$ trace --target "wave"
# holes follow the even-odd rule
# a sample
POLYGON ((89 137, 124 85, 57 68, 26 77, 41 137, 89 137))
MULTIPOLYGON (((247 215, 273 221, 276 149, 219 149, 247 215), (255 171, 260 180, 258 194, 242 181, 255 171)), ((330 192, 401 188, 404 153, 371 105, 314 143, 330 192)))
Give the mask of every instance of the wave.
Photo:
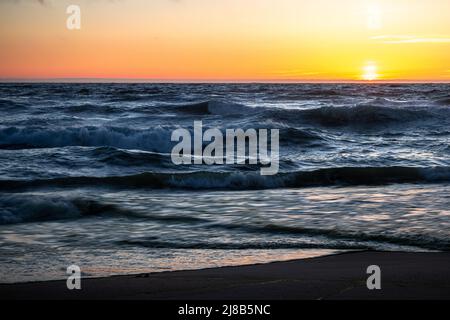
MULTIPOLYGON (((301 123, 312 123, 323 126, 384 125, 388 124, 403 123, 419 121, 450 119, 450 109, 444 107, 432 106, 405 106, 405 102, 401 101, 395 101, 384 98, 376 98, 367 103, 350 106, 325 106, 307 109, 286 109, 274 107, 250 107, 242 104, 218 101, 208 101, 199 103, 176 106, 171 110, 192 115, 212 115, 258 117, 264 119, 280 120, 288 122, 301 123)), ((440 101, 442 105, 447 103, 446 99, 440 101)))
POLYGON ((17 102, 13 100, 7 99, 0 99, 0 111, 10 111, 16 109, 24 108, 25 106, 24 104, 17 102))
MULTIPOLYGON (((0 129, 0 149, 16 150, 21 149, 65 147, 75 146, 88 147, 108 147, 120 149, 138 150, 159 153, 170 153, 175 143, 171 141, 171 134, 175 127, 165 126, 157 126, 147 129, 134 129, 126 127, 113 127, 109 126, 99 127, 94 126, 78 127, 68 127, 64 128, 58 127, 53 128, 37 126, 23 127, 12 126, 0 129)), ((281 143, 292 144, 309 144, 316 141, 322 140, 321 136, 310 130, 286 126, 280 130, 280 139, 281 143)), ((132 158, 137 158, 134 154, 132 158)), ((276 127, 273 123, 271 126, 276 127)))
POLYGON ((220 225, 216 224, 211 227, 236 230, 237 229, 246 232, 291 235, 303 235, 315 237, 319 236, 335 240, 345 240, 369 242, 386 243, 408 246, 415 246, 430 249, 449 250, 450 246, 450 240, 444 239, 430 235, 398 234, 388 232, 376 234, 372 234, 365 232, 358 231, 320 228, 315 228, 299 226, 291 226, 275 224, 257 225, 234 224, 220 225))
POLYGON ((202 218, 181 214, 154 214, 146 209, 142 210, 126 209, 114 204, 107 203, 97 199, 75 197, 71 198, 53 195, 23 194, 1 194, 0 199, 0 225, 5 225, 23 223, 74 220, 85 218, 126 218, 135 221, 177 224, 185 224, 198 226, 198 228, 216 230, 224 229, 230 232, 239 232, 249 234, 272 235, 298 235, 315 238, 318 242, 302 241, 299 237, 297 240, 271 241, 264 242, 244 241, 238 243, 206 241, 167 241, 154 236, 150 237, 118 241, 119 244, 157 248, 209 249, 234 249, 309 248, 362 249, 373 248, 376 243, 418 247, 437 250, 448 250, 450 246, 448 239, 442 239, 433 235, 413 234, 402 234, 388 231, 374 234, 355 230, 345 230, 275 224, 271 223, 265 224, 242 224, 217 222, 202 218))
POLYGON ((156 165, 159 167, 173 167, 173 164, 171 160, 170 154, 163 153, 142 151, 138 151, 119 149, 111 147, 98 147, 89 152, 91 156, 98 161, 106 163, 111 165, 128 166, 151 165, 151 164, 156 165))
POLYGON ((304 92, 305 95, 312 96, 326 97, 329 96, 341 96, 342 94, 342 92, 338 90, 332 89, 312 89, 304 92))
MULTIPOLYGON (((127 167, 134 166, 143 166, 147 167, 151 165, 158 169, 174 170, 175 169, 186 170, 187 167, 192 168, 199 168, 204 166, 194 164, 178 167, 173 164, 170 153, 162 153, 146 151, 118 149, 111 147, 99 147, 82 154, 98 161, 111 165, 127 167)), ((233 164, 224 166, 223 169, 240 171, 244 170, 251 171, 255 171, 260 170, 261 166, 260 164, 233 164)), ((289 159, 280 159, 279 162, 280 168, 291 168, 295 167, 295 162, 289 159)), ((227 162, 224 155, 223 163, 227 162)), ((13 149, 11 145, 9 149, 13 149)))
POLYGON ((437 103, 442 105, 449 106, 450 106, 450 96, 442 98, 440 98, 436 100, 437 103))
POLYGON ((0 180, 0 190, 10 191, 38 187, 85 187, 96 186, 130 188, 147 188, 156 189, 169 188, 198 190, 205 189, 245 190, 252 189, 294 188, 326 186, 383 185, 397 183, 437 183, 450 181, 450 167, 442 167, 419 168, 415 167, 339 167, 337 168, 327 168, 310 171, 303 171, 280 173, 274 176, 262 176, 257 172, 213 172, 203 171, 193 172, 163 173, 149 172, 138 174, 122 176, 94 177, 84 176, 47 179, 23 180, 0 180))
POLYGON ((313 131, 300 128, 291 127, 275 126, 273 127, 278 127, 280 131, 280 142, 282 143, 300 145, 307 145, 311 146, 313 144, 317 145, 318 144, 322 144, 324 139, 321 135, 313 131))
POLYGON ((46 148, 70 146, 107 146, 125 149, 136 149, 157 152, 170 152, 173 145, 171 141, 171 133, 174 128, 163 126, 156 126, 147 130, 143 129, 136 129, 124 127, 114 127, 104 126, 100 127, 92 126, 87 126, 83 127, 68 127, 64 128, 58 127, 53 128, 43 127, 8 127, 0 129, 0 148, 16 148, 21 145, 24 146, 38 148, 46 148))
MULTIPOLYGON (((401 246, 415 247, 432 250, 441 250, 448 251, 450 247, 450 242, 446 239, 436 238, 432 236, 418 235, 395 235, 371 234, 360 232, 354 232, 342 230, 334 230, 303 228, 296 228, 295 235, 312 236, 317 238, 317 242, 294 240, 255 242, 248 241, 234 242, 194 241, 171 241, 156 239, 152 237, 148 237, 143 239, 131 239, 118 241, 119 245, 137 246, 150 248, 177 249, 220 249, 224 250, 257 249, 317 249, 321 248, 328 249, 372 249, 382 244, 387 244, 401 246)), ((255 228, 250 226, 250 232, 264 232, 267 230, 255 228)), ((240 230, 245 232, 249 230, 240 230)))
POLYGON ((341 107, 326 106, 312 109, 292 110, 288 112, 279 110, 272 112, 272 117, 291 122, 304 121, 324 126, 356 126, 379 125, 398 124, 418 121, 450 119, 450 112, 447 108, 425 107, 391 107, 371 105, 356 105, 358 106, 341 107))
POLYGON ((101 216, 116 217, 125 217, 129 219, 139 219, 155 221, 164 223, 168 222, 173 223, 204 223, 208 221, 202 218, 176 215, 154 215, 147 212, 143 212, 126 209, 116 205, 102 202, 98 200, 76 197, 47 196, 32 194, 4 194, 0 196, 0 225, 34 222, 38 222, 79 219, 81 218, 101 216))
POLYGON ((339 243, 334 244, 330 243, 324 244, 318 243, 290 242, 286 241, 249 242, 243 241, 238 243, 216 242, 169 241, 165 241, 149 239, 145 239, 143 240, 126 240, 118 241, 116 244, 130 246, 138 246, 147 248, 168 249, 194 249, 227 250, 237 250, 280 249, 334 249, 339 250, 349 249, 360 250, 369 249, 372 247, 361 244, 339 243))
POLYGON ((98 105, 87 103, 84 104, 72 105, 65 106, 64 109, 65 112, 76 114, 81 113, 96 113, 105 114, 118 113, 122 113, 126 111, 123 107, 118 106, 106 105, 98 105))
POLYGON ((213 100, 211 101, 206 101, 197 103, 189 104, 185 104, 172 107, 172 110, 182 113, 185 113, 195 115, 220 115, 224 116, 239 115, 246 115, 260 111, 256 108, 253 108, 245 105, 232 102, 228 102, 218 101, 213 100))
POLYGON ((4 195, 0 196, 1 209, 0 210, 0 225, 28 222, 47 221, 65 219, 74 219, 82 217, 108 213, 119 213, 120 211, 117 207, 107 204, 103 204, 97 201, 77 198, 72 199, 68 199, 57 197, 44 197, 36 195, 26 195, 28 196, 10 194, 12 195, 4 195))

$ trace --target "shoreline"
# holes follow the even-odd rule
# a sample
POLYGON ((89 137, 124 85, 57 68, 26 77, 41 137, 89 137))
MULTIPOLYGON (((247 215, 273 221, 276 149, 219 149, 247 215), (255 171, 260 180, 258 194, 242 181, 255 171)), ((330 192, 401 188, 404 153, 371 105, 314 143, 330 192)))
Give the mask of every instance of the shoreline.
POLYGON ((81 290, 68 290, 64 280, 7 284, 0 284, 0 300, 47 300, 82 299, 93 300, 114 299, 137 300, 145 299, 152 300, 291 300, 304 299, 308 300, 337 299, 450 299, 450 252, 398 252, 376 251, 351 251, 309 258, 267 263, 181 271, 170 271, 132 275, 121 275, 99 278, 81 278, 81 290), (367 290, 366 281, 369 276, 366 272, 368 265, 378 265, 381 270, 381 290, 367 290))
MULTIPOLYGON (((136 271, 137 270, 127 271, 130 269, 125 268, 121 271, 108 272, 102 273, 93 273, 91 268, 87 270, 81 266, 82 276, 83 280, 101 279, 114 277, 135 276, 176 272, 187 271, 196 271, 229 267, 235 267, 267 264, 279 262, 308 259, 317 257, 321 257, 351 252, 356 252, 365 251, 368 249, 302 249, 296 252, 285 252, 299 249, 271 249, 273 254, 277 258, 268 258, 266 257, 260 258, 254 254, 250 253, 252 259, 244 259, 231 256, 225 264, 222 260, 214 264, 200 265, 186 267, 168 268, 146 268, 136 271), (87 274, 84 274, 85 270, 87 274)), ((59 281, 66 281, 68 275, 64 272, 60 272, 57 277, 50 276, 39 280, 37 275, 30 279, 26 279, 22 276, 15 279, 4 282, 0 281, 0 286, 5 285, 31 284, 52 282, 59 281)), ((268 249, 256 249, 258 254, 262 251, 268 251, 268 249)), ((195 257, 195 253, 191 256, 195 257)), ((237 250, 230 250, 232 252, 237 250)), ((54 276, 54 269, 52 273, 54 276)))

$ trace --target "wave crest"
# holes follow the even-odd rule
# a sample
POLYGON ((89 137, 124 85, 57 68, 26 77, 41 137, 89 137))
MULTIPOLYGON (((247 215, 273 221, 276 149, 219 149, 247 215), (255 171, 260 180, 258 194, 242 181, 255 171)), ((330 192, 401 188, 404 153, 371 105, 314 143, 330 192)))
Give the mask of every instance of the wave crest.
POLYGON ((251 107, 233 102, 209 101, 193 104, 178 106, 174 109, 176 111, 193 115, 210 115, 233 116, 239 115, 243 117, 257 116, 265 120, 269 119, 276 120, 280 120, 292 123, 313 123, 324 126, 343 126, 366 125, 380 125, 420 121, 450 119, 450 110, 444 107, 434 106, 421 107, 405 106, 403 102, 393 101, 383 98, 377 98, 367 103, 350 106, 323 106, 315 108, 305 109, 288 109, 273 107, 251 107))
POLYGON ((120 210, 112 205, 101 203, 93 200, 81 199, 67 199, 59 197, 44 197, 36 195, 28 195, 25 197, 22 195, 9 194, 0 196, 1 209, 0 210, 0 225, 28 222, 46 221, 66 219, 76 219, 85 216, 89 216, 101 214, 118 212, 120 210))
POLYGON ((257 172, 213 172, 203 171, 195 172, 161 173, 149 172, 138 174, 123 176, 93 177, 84 176, 47 179, 25 180, 0 180, 0 190, 8 190, 23 189, 35 187, 69 187, 96 186, 130 188, 148 188, 159 189, 163 188, 196 189, 226 189, 237 190, 310 187, 321 186, 374 185, 381 185, 395 183, 428 183, 450 181, 450 168, 446 167, 420 168, 412 167, 340 167, 336 168, 327 168, 310 171, 302 171, 282 173, 274 176, 262 176, 257 172))
POLYGON ((25 146, 39 148, 46 148, 70 146, 107 146, 126 149, 136 149, 157 152, 170 152, 172 147, 171 136, 172 128, 163 126, 157 126, 147 130, 141 129, 135 129, 124 127, 90 126, 84 127, 51 128, 41 127, 8 127, 0 129, 0 147, 25 146))
POLYGON ((257 111, 257 109, 246 106, 245 105, 232 102, 225 102, 221 101, 211 100, 211 101, 175 106, 175 111, 195 115, 220 115, 224 116, 239 115, 245 115, 250 114, 251 110, 257 111))

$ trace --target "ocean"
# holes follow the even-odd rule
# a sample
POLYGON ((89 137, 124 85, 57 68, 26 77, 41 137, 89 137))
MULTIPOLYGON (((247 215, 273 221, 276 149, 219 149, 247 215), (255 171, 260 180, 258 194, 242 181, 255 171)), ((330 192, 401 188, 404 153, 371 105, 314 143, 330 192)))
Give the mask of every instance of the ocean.
POLYGON ((93 83, 89 84, 37 83, 0 83, 0 283, 64 279, 68 265, 79 264, 84 276, 90 277, 256 263, 307 257, 360 249, 416 251, 448 251, 450 247, 450 84, 153 84, 93 83), (193 130, 194 121, 202 121, 204 128, 279 129, 279 174, 262 177, 259 165, 249 164, 192 164, 174 165, 170 153, 176 142, 171 141, 171 133, 178 128, 193 130))

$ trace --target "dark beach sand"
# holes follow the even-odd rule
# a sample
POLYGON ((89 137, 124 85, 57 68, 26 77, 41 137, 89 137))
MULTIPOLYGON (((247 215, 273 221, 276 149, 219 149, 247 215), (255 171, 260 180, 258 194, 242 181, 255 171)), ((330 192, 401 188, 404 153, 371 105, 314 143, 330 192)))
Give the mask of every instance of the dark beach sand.
POLYGON ((289 300, 298 299, 450 299, 450 253, 440 253, 368 252, 364 251, 340 254, 307 259, 256 265, 207 269, 202 270, 169 272, 90 279, 82 279, 82 290, 68 291, 65 281, 53 281, 32 283, 0 285, 0 298, 5 299, 181 299, 285 299, 289 300), (373 264, 379 265, 382 272, 382 290, 368 290, 366 286, 366 267, 373 264))

